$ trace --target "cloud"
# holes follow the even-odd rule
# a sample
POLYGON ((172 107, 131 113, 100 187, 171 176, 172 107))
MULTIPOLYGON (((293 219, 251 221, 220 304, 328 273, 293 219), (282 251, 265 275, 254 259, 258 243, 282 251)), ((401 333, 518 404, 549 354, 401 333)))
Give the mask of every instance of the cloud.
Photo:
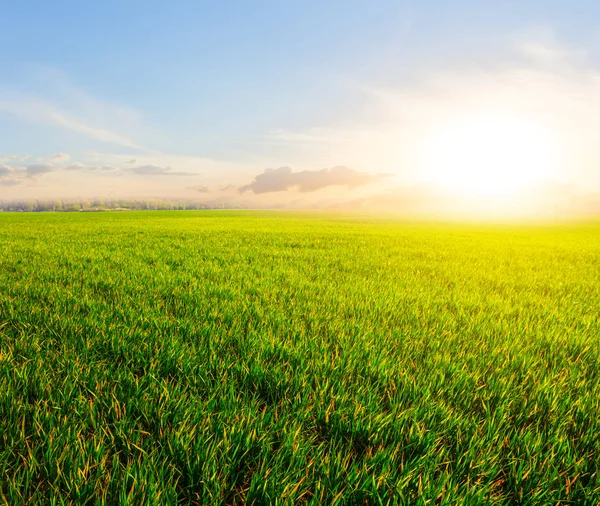
POLYGON ((226 191, 237 189, 237 185, 231 184, 226 184, 228 185, 223 185, 219 187, 220 191, 223 192, 228 192, 226 191))
POLYGON ((68 162, 70 159, 70 155, 66 153, 60 152, 58 153, 57 153, 51 157, 50 157, 49 161, 53 163, 61 163, 68 162))
POLYGON ((13 179, 1 179, 0 177, 0 186, 15 186, 21 184, 22 181, 21 180, 13 179))
POLYGON ((68 165, 64 167, 64 170, 70 171, 83 170, 90 168, 87 165, 80 162, 76 162, 68 165))
POLYGON ((25 168, 26 172, 28 176, 35 176, 54 171, 57 167, 52 164, 33 164, 35 165, 30 165, 25 168))
MULTIPOLYGON (((245 173, 249 170, 247 164, 222 160, 154 151, 133 155, 133 153, 126 154, 106 153, 91 151, 86 154, 88 163, 100 165, 105 164, 109 165, 120 166, 123 174, 153 176, 202 176, 202 183, 214 188, 224 183, 223 176, 234 173, 245 173), (157 167, 152 169, 147 167, 157 167)), ((186 189, 179 184, 180 189, 186 189)), ((157 177, 153 179, 161 179, 157 177)))
POLYGON ((200 193, 208 193, 210 192, 210 188, 208 186, 204 186, 200 185, 202 186, 196 186, 188 187, 188 189, 193 190, 200 193))
POLYGON ((344 143, 350 140, 348 132, 341 129, 332 130, 320 127, 321 128, 313 128, 309 131, 299 132, 289 131, 282 129, 278 129, 271 131, 266 140, 271 143, 276 142, 283 143, 306 144, 319 144, 323 143, 332 144, 344 143))
POLYGON ((256 176, 253 182, 240 188, 240 192, 251 191, 255 194, 285 191, 296 186, 303 193, 316 191, 329 186, 346 186, 352 188, 369 184, 385 176, 384 174, 372 174, 361 172, 342 166, 338 166, 331 169, 325 169, 312 171, 308 170, 293 172, 290 167, 282 167, 275 169, 266 169, 263 173, 256 176))
POLYGON ((175 171, 170 167, 164 167, 152 165, 143 165, 145 166, 136 167, 130 170, 134 173, 140 175, 165 176, 191 176, 198 175, 193 173, 181 171, 175 171))
POLYGON ((0 163, 7 163, 22 162, 26 160, 32 156, 29 155, 8 155, 4 156, 0 156, 0 163))
POLYGON ((70 155, 66 153, 60 152, 50 156, 39 156, 35 159, 41 163, 45 163, 52 164, 57 163, 59 164, 68 162, 70 159, 70 155))
POLYGON ((15 186, 19 184, 23 181, 24 172, 22 168, 17 168, 4 165, 0 165, 0 186, 15 186))
POLYGON ((38 85, 46 96, 51 93, 53 98, 49 100, 41 98, 41 94, 27 93, 14 89, 0 88, 0 110, 32 123, 55 126, 77 132, 97 141, 136 149, 143 150, 129 135, 122 133, 126 130, 139 132, 145 128, 135 111, 96 99, 71 84, 67 78, 55 70, 41 72, 38 85))
POLYGON ((117 133, 104 128, 100 128, 88 125, 74 118, 68 116, 52 109, 48 109, 45 114, 52 120, 59 125, 86 135, 91 138, 103 142, 110 143, 133 148, 140 149, 142 148, 129 138, 117 133))
POLYGON ((68 166, 63 167, 63 170, 70 171, 102 171, 106 172, 111 171, 120 171, 120 168, 115 166, 109 165, 87 165, 81 162, 77 162, 68 165, 68 166))
POLYGON ((130 138, 119 133, 111 130, 93 125, 68 113, 63 111, 52 105, 44 102, 35 98, 17 96, 5 101, 0 101, 0 111, 8 112, 16 116, 35 123, 47 124, 51 124, 81 133, 92 139, 99 141, 137 149, 143 149, 130 138))
MULTIPOLYGON (((480 59, 476 54, 472 58, 433 67, 418 64, 407 81, 389 81, 386 88, 374 87, 366 83, 348 83, 361 96, 361 106, 351 122, 310 126, 298 131, 276 130, 258 140, 282 158, 306 167, 331 166, 331 161, 375 171, 382 166, 407 184, 435 181, 439 170, 430 167, 436 141, 464 118, 506 118, 507 122, 530 126, 533 133, 546 140, 538 143, 551 161, 543 168, 550 179, 578 182, 582 187, 592 185, 600 189, 600 153, 596 135, 600 128, 600 68, 598 61, 582 52, 562 45, 543 33, 511 38, 509 47, 503 49, 501 54, 492 54, 480 59)), ((496 142, 490 140, 506 161, 509 152, 518 157, 510 146, 511 140, 499 136, 496 142)), ((492 165, 482 166, 481 173, 492 172, 492 165)), ((274 166, 268 160, 264 166, 274 166)))

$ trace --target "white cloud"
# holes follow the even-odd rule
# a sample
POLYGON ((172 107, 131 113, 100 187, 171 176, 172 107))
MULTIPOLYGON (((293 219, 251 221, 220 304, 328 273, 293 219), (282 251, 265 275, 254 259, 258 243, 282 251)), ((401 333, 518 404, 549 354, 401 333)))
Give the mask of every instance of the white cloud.
POLYGON ((0 156, 0 163, 17 163, 22 162, 32 157, 29 155, 6 155, 4 156, 0 156))
POLYGON ((76 162, 63 167, 64 170, 69 171, 87 171, 92 172, 96 171, 109 172, 120 172, 121 169, 118 167, 110 165, 88 165, 80 162, 76 162))
POLYGON ((143 165, 129 170, 134 173, 139 175, 160 176, 193 176, 197 174, 189 172, 181 171, 177 171, 170 167, 166 167, 151 165, 143 165))
POLYGON ((43 163, 54 163, 59 164, 68 162, 70 159, 70 155, 66 153, 60 152, 50 156, 40 156, 36 158, 36 161, 43 163))
POLYGON ((68 162, 71 158, 69 154, 61 152, 59 152, 52 156, 49 160, 50 161, 54 163, 64 163, 68 162))

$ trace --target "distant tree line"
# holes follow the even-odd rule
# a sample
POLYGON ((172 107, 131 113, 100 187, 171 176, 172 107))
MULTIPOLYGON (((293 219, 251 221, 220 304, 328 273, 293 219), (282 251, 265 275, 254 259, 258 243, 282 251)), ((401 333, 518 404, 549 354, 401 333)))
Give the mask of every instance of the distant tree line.
POLYGON ((219 202, 202 202, 191 200, 168 199, 164 198, 142 199, 125 199, 115 198, 113 199, 94 198, 90 199, 32 199, 26 200, 22 199, 0 200, 0 212, 90 212, 113 211, 154 210, 192 210, 215 209, 239 209, 243 207, 219 202))

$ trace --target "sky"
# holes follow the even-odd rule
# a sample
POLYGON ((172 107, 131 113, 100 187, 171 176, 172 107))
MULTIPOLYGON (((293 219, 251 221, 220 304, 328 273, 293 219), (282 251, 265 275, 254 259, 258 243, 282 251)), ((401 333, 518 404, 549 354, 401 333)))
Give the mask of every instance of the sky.
POLYGON ((0 198, 166 197, 228 201, 255 207, 372 207, 424 209, 460 201, 465 208, 519 209, 570 206, 583 194, 592 203, 600 189, 600 4, 592 1, 434 1, 272 0, 212 2, 199 1, 107 0, 101 2, 25 1, 3 3, 0 61, 0 198))

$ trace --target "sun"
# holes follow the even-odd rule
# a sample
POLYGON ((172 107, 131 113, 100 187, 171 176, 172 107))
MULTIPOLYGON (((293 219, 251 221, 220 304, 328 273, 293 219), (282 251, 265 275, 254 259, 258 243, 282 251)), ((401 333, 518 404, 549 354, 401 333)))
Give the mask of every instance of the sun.
POLYGON ((556 144, 552 134, 544 124, 522 117, 493 113, 456 117, 442 124, 438 125, 424 143, 425 174, 428 181, 454 193, 479 196, 490 195, 509 195, 533 188, 551 177, 555 167, 557 158, 556 144))

